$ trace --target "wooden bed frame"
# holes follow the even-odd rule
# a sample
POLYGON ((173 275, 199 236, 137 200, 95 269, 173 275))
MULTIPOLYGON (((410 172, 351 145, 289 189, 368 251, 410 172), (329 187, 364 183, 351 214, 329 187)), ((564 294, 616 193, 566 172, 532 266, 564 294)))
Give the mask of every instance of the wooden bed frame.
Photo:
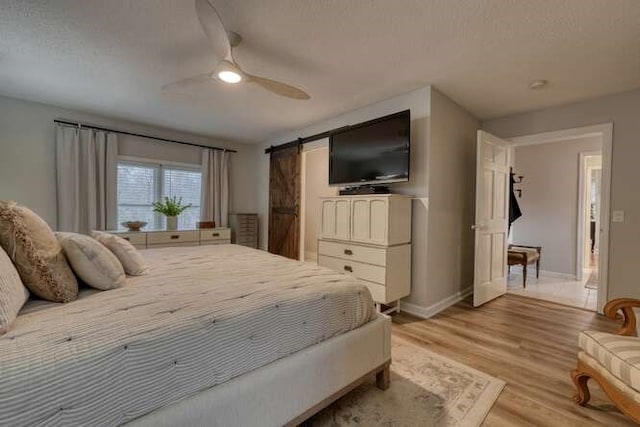
POLYGON ((213 426, 226 426, 233 425, 270 427, 298 425, 357 387, 375 376, 377 387, 385 391, 390 384, 391 344, 391 318, 383 314, 377 314, 375 319, 360 327, 317 344, 187 398, 151 412, 126 424, 131 427, 213 426))

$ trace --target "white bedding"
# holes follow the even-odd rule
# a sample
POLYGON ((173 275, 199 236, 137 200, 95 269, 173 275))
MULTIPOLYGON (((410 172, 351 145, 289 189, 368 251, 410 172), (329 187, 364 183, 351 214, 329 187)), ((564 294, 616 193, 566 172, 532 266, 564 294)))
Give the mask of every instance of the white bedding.
POLYGON ((359 327, 372 319, 375 312, 370 294, 363 284, 342 274, 235 245, 171 248, 142 251, 151 268, 149 275, 131 278, 123 288, 86 295, 72 303, 29 307, 20 314, 11 331, 0 338, 0 419, 3 425, 118 425, 342 333, 359 327))

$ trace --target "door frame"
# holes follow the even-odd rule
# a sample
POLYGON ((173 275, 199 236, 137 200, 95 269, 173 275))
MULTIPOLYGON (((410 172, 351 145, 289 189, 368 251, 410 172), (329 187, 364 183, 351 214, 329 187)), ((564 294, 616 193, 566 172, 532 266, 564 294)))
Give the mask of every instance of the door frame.
POLYGON ((521 146, 534 145, 569 140, 591 136, 600 136, 602 140, 602 160, 600 230, 599 280, 597 294, 597 312, 602 314, 604 306, 609 298, 608 274, 609 258, 610 218, 611 172, 612 145, 613 141, 613 122, 599 124, 520 136, 508 138, 513 144, 512 149, 521 146))
POLYGON ((300 228, 299 261, 305 261, 305 249, 306 213, 306 165, 307 161, 306 156, 309 152, 328 147, 329 143, 329 138, 324 138, 319 140, 302 145, 301 152, 301 167, 300 172, 301 176, 300 179, 301 183, 300 194, 300 228))
MULTIPOLYGON (((576 280, 583 280, 583 275, 585 256, 586 236, 588 232, 588 222, 586 212, 589 201, 587 196, 591 195, 590 186, 590 176, 586 173, 595 169, 587 166, 587 158, 598 156, 602 157, 602 151, 586 151, 579 153, 579 174, 578 197, 578 212, 576 252, 576 280)), ((599 210, 602 211, 601 205, 599 210)))

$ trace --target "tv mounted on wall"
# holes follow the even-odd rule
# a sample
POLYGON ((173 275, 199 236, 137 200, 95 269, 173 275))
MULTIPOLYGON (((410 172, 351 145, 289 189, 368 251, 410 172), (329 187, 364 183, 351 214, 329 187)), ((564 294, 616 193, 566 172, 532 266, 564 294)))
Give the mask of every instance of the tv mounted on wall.
POLYGON ((410 109, 352 126, 338 131, 331 135, 329 145, 329 185, 334 186, 349 187, 386 185, 386 184, 409 181, 410 143, 410 109))

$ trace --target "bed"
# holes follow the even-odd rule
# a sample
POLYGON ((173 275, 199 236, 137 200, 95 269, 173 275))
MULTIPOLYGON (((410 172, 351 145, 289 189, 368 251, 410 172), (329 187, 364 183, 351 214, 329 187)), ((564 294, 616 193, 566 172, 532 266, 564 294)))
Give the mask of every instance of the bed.
POLYGON ((129 278, 125 287, 109 291, 83 291, 79 300, 66 304, 29 302, 15 321, 12 330, 0 338, 0 420, 8 425, 99 425, 164 426, 295 425, 375 374, 382 389, 388 385, 390 354, 390 320, 376 312, 369 291, 359 281, 336 272, 235 245, 220 245, 209 247, 162 248, 142 251, 151 268, 148 275, 129 278))

